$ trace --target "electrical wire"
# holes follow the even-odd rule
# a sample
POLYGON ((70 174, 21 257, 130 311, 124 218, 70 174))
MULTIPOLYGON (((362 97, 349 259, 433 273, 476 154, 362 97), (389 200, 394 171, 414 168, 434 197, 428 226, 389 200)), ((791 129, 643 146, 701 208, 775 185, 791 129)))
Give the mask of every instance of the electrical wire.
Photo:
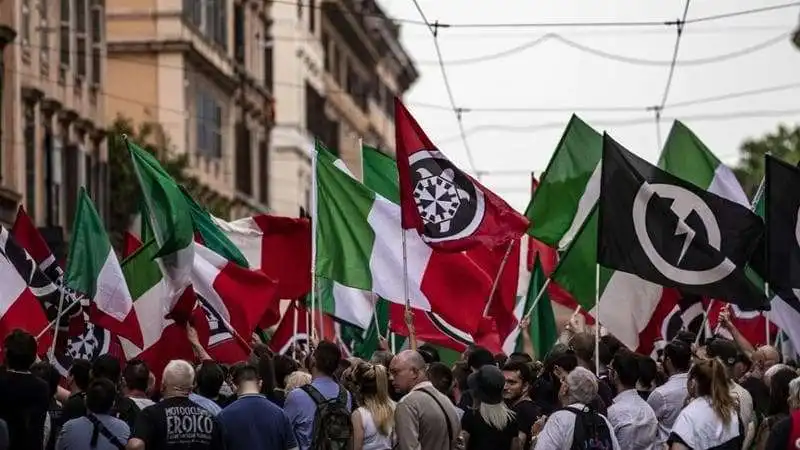
MULTIPOLYGON (((644 66, 670 66, 674 65, 687 66, 697 66, 721 62, 733 59, 763 50, 786 40, 794 31, 782 33, 763 42, 735 51, 714 56, 696 59, 675 61, 667 60, 653 60, 626 56, 608 52, 578 43, 557 33, 548 33, 538 38, 520 45, 495 53, 469 58, 446 61, 447 66, 469 65, 477 64, 504 58, 518 54, 551 40, 555 40, 577 50, 606 59, 628 64, 644 66)), ((415 62, 420 65, 438 65, 438 61, 422 60, 415 62)))
POLYGON ((445 86, 449 101, 456 118, 463 145, 465 150, 469 167, 471 172, 476 172, 477 167, 475 164, 473 157, 467 138, 463 121, 462 113, 456 104, 451 85, 450 83, 438 40, 438 28, 434 28, 428 20, 418 1, 419 0, 412 0, 420 16, 427 25, 432 36, 439 65, 445 86))
POLYGON ((668 74, 667 80, 660 103, 659 102, 658 113, 662 110, 668 99, 671 87, 678 55, 682 36, 691 0, 686 0, 683 12, 682 17, 676 25, 677 29, 677 34, 668 74))

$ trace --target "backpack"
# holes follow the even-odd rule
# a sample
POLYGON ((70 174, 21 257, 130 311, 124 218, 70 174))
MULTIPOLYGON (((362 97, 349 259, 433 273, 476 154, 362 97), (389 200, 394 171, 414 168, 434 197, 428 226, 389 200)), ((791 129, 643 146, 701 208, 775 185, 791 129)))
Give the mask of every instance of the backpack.
POLYGON ((608 425, 601 415, 590 408, 582 409, 568 407, 563 409, 569 411, 575 414, 575 422, 571 450, 613 450, 613 440, 608 425))
POLYGON ((127 397, 118 397, 111 411, 111 415, 125 422, 129 427, 132 430, 136 421, 138 414, 141 410, 137 404, 131 399, 127 397))
POLYGON ((343 450, 348 449, 353 433, 353 429, 350 413, 347 408, 347 391, 340 386, 338 397, 327 400, 317 389, 310 385, 304 385, 301 389, 313 399, 317 407, 314 419, 311 444, 308 450, 343 450))

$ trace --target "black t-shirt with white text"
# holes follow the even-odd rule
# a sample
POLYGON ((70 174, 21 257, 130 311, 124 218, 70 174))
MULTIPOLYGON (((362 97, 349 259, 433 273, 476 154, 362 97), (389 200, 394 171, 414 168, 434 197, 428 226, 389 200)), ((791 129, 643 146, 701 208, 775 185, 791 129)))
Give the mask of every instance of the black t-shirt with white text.
POLYGON ((144 440, 147 450, 224 450, 221 426, 215 417, 205 409, 185 397, 173 397, 143 409, 138 415, 131 437, 144 440))

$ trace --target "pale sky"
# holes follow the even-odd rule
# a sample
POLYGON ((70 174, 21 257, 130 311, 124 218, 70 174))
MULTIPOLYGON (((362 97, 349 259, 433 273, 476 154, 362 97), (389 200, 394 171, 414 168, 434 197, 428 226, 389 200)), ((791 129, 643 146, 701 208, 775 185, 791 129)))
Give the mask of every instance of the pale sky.
MULTIPOLYGON (((537 108, 565 109, 561 112, 508 112, 474 111, 463 114, 467 137, 478 172, 493 172, 480 180, 518 209, 524 209, 529 199, 529 177, 521 171, 532 171, 541 175, 573 110, 598 131, 606 130, 625 147, 654 163, 660 151, 653 114, 644 108, 661 103, 677 34, 675 25, 642 27, 452 28, 439 30, 439 42, 457 107, 480 109, 537 108), (505 56, 497 54, 534 42, 550 32, 558 35, 505 56), (602 57, 563 43, 560 37, 609 56, 602 57)), ((800 51, 792 45, 790 34, 797 26, 800 6, 685 25, 671 87, 661 123, 662 139, 666 139, 673 117, 683 120, 721 160, 734 165, 743 140, 775 130, 778 124, 800 122, 800 51), (755 95, 670 108, 672 104, 793 84, 792 88, 755 95)), ((488 24, 574 22, 641 22, 677 20, 683 12, 684 1, 602 0, 418 0, 429 21, 450 24, 488 24)), ((404 45, 418 65, 421 77, 405 98, 409 108, 437 146, 463 169, 469 170, 467 156, 438 65, 432 36, 424 26, 404 24, 401 33, 404 45)), ((784 3, 788 0, 695 0, 690 3, 687 20, 784 3)), ((421 20, 412 0, 380 0, 381 5, 395 18, 421 20)))

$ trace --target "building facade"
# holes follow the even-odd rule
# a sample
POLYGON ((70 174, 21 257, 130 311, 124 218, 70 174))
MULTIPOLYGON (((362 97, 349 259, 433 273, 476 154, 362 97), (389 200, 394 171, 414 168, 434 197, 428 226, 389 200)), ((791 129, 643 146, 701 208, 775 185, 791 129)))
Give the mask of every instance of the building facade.
POLYGON ((10 28, 16 31, 16 39, 5 47, 2 110, 2 145, 0 151, 0 220, 5 225, 12 223, 17 205, 23 205, 37 225, 48 227, 44 234, 68 232, 74 215, 78 190, 82 186, 88 190, 102 216, 108 213, 108 157, 105 139, 104 91, 106 78, 105 27, 105 6, 103 0, 19 0, 0 3, 0 19, 7 27, 0 40, 8 40, 10 28))
POLYGON ((189 175, 197 179, 202 187, 200 203, 211 203, 221 199, 232 202, 231 217, 236 218, 267 210, 270 196, 268 180, 270 175, 269 141, 273 118, 273 102, 270 83, 272 60, 267 40, 270 28, 270 2, 265 0, 107 0, 108 42, 108 77, 106 103, 106 117, 109 122, 119 115, 129 118, 135 123, 157 123, 165 128, 171 151, 188 156, 189 175))
POLYGON ((276 121, 272 136, 271 151, 274 173, 270 181, 272 194, 270 203, 276 214, 292 216, 309 207, 311 183, 311 153, 315 138, 337 153, 357 176, 361 175, 360 146, 362 142, 379 148, 394 155, 393 97, 403 95, 418 77, 417 69, 399 41, 399 26, 390 20, 373 0, 308 0, 273 4, 273 31, 272 40, 276 121))

